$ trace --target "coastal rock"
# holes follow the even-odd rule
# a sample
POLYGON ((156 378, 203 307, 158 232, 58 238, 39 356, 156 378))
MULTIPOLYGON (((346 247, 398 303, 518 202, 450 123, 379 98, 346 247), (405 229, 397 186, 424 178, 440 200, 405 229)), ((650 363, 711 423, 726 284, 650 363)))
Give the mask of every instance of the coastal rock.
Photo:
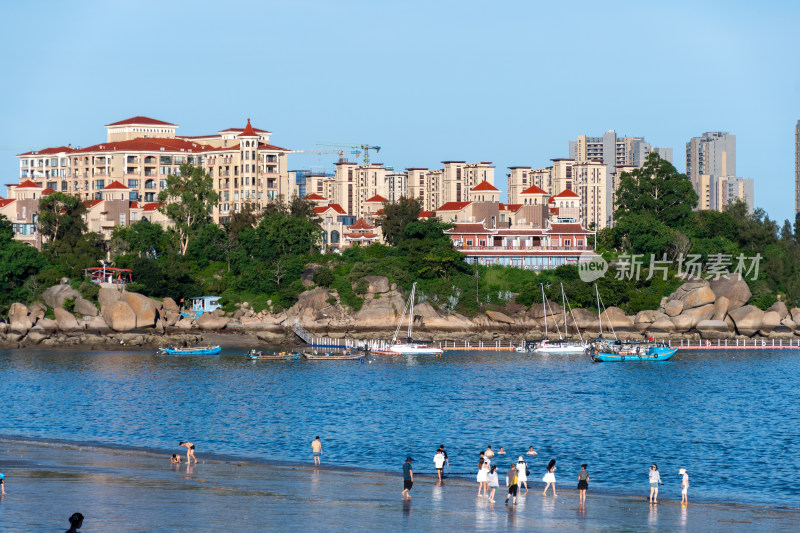
POLYGON ((191 320, 189 318, 185 317, 179 320, 175 325, 176 328, 187 330, 191 329, 193 325, 191 320))
POLYGON ((796 324, 800 324, 800 308, 792 308, 790 312, 792 321, 796 323, 796 324))
POLYGON ((64 301, 68 298, 72 298, 73 300, 80 297, 80 293, 68 285, 66 284, 58 284, 60 285, 55 285, 48 288, 42 293, 42 298, 49 307, 56 308, 60 308, 64 306, 64 301))
POLYGON ((100 305, 101 309, 109 306, 113 303, 121 299, 121 293, 117 288, 100 287, 97 298, 100 305))
POLYGON ((703 286, 690 291, 681 298, 684 310, 688 309, 692 309, 710 304, 714 302, 716 297, 712 289, 707 285, 703 285, 703 286))
POLYGON ((694 328, 700 333, 701 338, 711 340, 731 338, 734 334, 730 331, 726 322, 722 320, 701 320, 694 328))
POLYGON ((473 328, 473 323, 464 317, 456 313, 446 314, 441 314, 428 302, 424 302, 414 306, 415 324, 419 318, 419 324, 424 327, 444 331, 461 331, 473 328))
POLYGON ((783 301, 777 301, 771 306, 767 309, 767 312, 777 312, 781 320, 785 318, 789 315, 789 312, 786 305, 783 301))
POLYGON ((156 332, 163 334, 165 331, 165 326, 166 326, 164 321, 162 318, 158 318, 156 322, 155 327, 156 332))
POLYGON ((60 330, 68 333, 78 331, 82 329, 79 325, 76 318, 69 312, 61 308, 54 308, 55 320, 60 330))
POLYGON ((624 311, 617 307, 611 307, 607 308, 602 314, 603 324, 604 328, 609 325, 615 330, 624 331, 629 331, 633 329, 634 322, 632 318, 625 315, 624 311))
POLYGON ((317 270, 323 267, 317 264, 310 264, 301 272, 301 280, 302 284, 306 287, 310 287, 314 285, 313 277, 317 270))
POLYGON ((708 282, 704 280, 691 280, 685 282, 666 298, 666 300, 662 299, 661 309, 663 309, 668 301, 683 300, 691 291, 708 286, 708 282))
POLYGON ((656 332, 660 331, 666 333, 670 333, 675 330, 675 326, 673 322, 668 318, 661 318, 652 323, 647 331, 656 332))
POLYGON ((753 336, 761 327, 764 315, 764 312, 752 305, 748 305, 728 311, 728 315, 733 321, 739 334, 747 336, 753 336))
POLYGON ((683 309, 684 305, 681 300, 673 300, 668 302, 664 307, 664 311, 669 317, 673 317, 679 315, 683 309))
POLYGON ((361 309, 355 314, 355 323, 360 327, 390 330, 394 327, 404 306, 404 301, 401 295, 396 292, 390 292, 378 298, 366 298, 361 309))
POLYGON ((634 318, 634 330, 641 332, 647 330, 652 323, 661 318, 667 318, 667 315, 661 311, 655 310, 644 310, 637 313, 634 318))
POLYGON ((120 332, 129 331, 136 328, 137 322, 136 314, 127 302, 118 300, 108 306, 104 306, 101 312, 103 318, 110 328, 115 331, 120 332))
POLYGON ((196 320, 196 327, 205 330, 220 330, 226 327, 229 321, 227 318, 214 316, 213 313, 205 313, 196 320))
POLYGON ((93 317, 85 323, 85 326, 87 333, 106 334, 111 332, 111 329, 102 317, 98 316, 93 317))
POLYGON ((680 315, 669 318, 669 320, 673 323, 675 332, 685 332, 690 330, 693 326, 693 317, 688 315, 680 315))
POLYGON ((743 307, 749 301, 752 296, 751 292, 747 284, 739 274, 731 274, 719 278, 710 282, 710 287, 718 299, 721 295, 729 299, 729 307, 728 312, 743 307))
POLYGON ((172 326, 176 324, 181 318, 181 316, 178 312, 167 310, 165 316, 165 321, 167 326, 172 326))
POLYGON ((558 303, 547 300, 546 313, 541 303, 536 303, 532 304, 528 311, 528 316, 537 319, 542 319, 545 315, 561 317, 563 321, 563 308, 558 303))
POLYGON ((179 313, 179 307, 175 301, 171 297, 166 297, 162 300, 162 304, 166 312, 170 312, 179 313))
POLYGON ((156 317, 156 309, 153 301, 149 298, 141 294, 124 291, 120 300, 126 302, 136 315, 136 328, 152 327, 155 323, 156 317))
POLYGON ((49 337, 49 333, 46 332, 37 325, 32 328, 28 333, 25 338, 26 343, 33 344, 39 344, 45 339, 49 337))
POLYGON ((514 324, 514 320, 505 314, 501 312, 488 310, 486 314, 491 320, 496 322, 508 324, 514 324))
POLYGON ((597 314, 582 308, 575 308, 572 313, 575 319, 575 322, 580 329, 586 331, 595 332, 599 332, 599 323, 597 314))
POLYGON ((327 308, 331 307, 327 300, 331 297, 331 292, 323 288, 317 288, 301 293, 298 297, 297 302, 286 312, 289 316, 294 317, 304 314, 306 310, 310 310, 312 314, 316 314, 327 308))
POLYGON ((780 322, 781 319, 779 313, 775 311, 766 311, 763 316, 761 325, 759 329, 759 334, 763 336, 769 336, 772 331, 777 327, 781 325, 780 322))
POLYGON ((58 325, 56 320, 44 318, 39 320, 34 327, 49 334, 52 333, 58 329, 58 325))
POLYGON ((730 303, 727 297, 723 296, 719 296, 716 300, 714 304, 714 311, 712 319, 715 320, 724 320, 727 315, 728 308, 730 303))
POLYGON ((98 316, 98 310, 96 306, 91 302, 82 298, 83 297, 79 297, 75 299, 74 312, 82 316, 89 316, 91 317, 98 316))
POLYGON ((16 302, 10 306, 8 315, 10 327, 8 328, 12 331, 22 335, 26 334, 29 329, 34 326, 30 318, 28 308, 23 304, 16 302))
POLYGON ((390 288, 388 278, 384 276, 366 276, 363 278, 368 284, 368 293, 381 294, 389 292, 390 288))
POLYGON ((682 313, 682 316, 689 316, 692 320, 692 327, 695 327, 699 322, 704 320, 708 320, 712 318, 714 314, 714 304, 707 304, 702 306, 686 310, 682 313))
POLYGON ((782 320, 781 321, 781 325, 792 330, 793 330, 797 328, 797 323, 787 316, 787 317, 782 320))

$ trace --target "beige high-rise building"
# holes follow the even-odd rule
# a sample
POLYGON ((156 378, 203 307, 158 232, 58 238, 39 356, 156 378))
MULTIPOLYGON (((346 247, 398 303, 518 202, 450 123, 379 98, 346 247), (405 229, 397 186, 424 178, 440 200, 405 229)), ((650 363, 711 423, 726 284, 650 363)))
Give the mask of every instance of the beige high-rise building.
POLYGON ((699 197, 698 208, 720 210, 725 206, 718 202, 724 195, 719 181, 723 176, 736 176, 736 137, 726 132, 706 132, 700 137, 693 137, 686 145, 686 174, 691 181, 699 197))

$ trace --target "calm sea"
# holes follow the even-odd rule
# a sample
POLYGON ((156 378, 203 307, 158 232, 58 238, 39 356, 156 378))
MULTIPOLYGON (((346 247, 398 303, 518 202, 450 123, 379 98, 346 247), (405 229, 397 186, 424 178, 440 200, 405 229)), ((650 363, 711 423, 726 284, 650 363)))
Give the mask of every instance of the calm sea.
POLYGON ((449 474, 473 477, 480 449, 505 447, 509 454, 497 458, 502 471, 531 445, 540 455, 527 458, 531 485, 540 489, 546 462, 556 458, 558 485, 574 490, 580 463, 588 462, 592 489, 621 494, 647 493, 649 464, 658 463, 668 496, 679 495, 679 467, 689 470, 693 499, 751 504, 800 506, 798 443, 800 418, 800 352, 793 350, 679 352, 669 363, 592 363, 583 357, 522 355, 515 353, 448 353, 442 358, 378 358, 371 362, 251 361, 241 356, 242 348, 227 348, 221 356, 165 357, 146 351, 76 351, 45 349, 0 351, 0 434, 27 437, 155 448, 176 448, 180 439, 195 442, 198 456, 209 453, 292 463, 310 461, 310 442, 319 434, 324 446, 323 463, 397 472, 407 454, 413 456, 417 473, 433 472, 432 455, 442 443, 450 456, 449 474))

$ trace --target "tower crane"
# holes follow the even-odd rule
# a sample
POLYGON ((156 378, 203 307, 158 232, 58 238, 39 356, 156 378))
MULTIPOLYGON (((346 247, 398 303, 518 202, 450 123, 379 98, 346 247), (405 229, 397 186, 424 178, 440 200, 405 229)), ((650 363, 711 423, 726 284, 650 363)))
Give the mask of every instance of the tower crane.
POLYGON ((347 155, 354 155, 357 159, 361 154, 361 150, 345 151, 341 149, 337 150, 333 149, 318 149, 316 150, 296 150, 288 152, 293 153, 314 155, 318 155, 337 154, 339 158, 339 162, 345 161, 344 156, 347 155))
POLYGON ((347 148, 353 150, 359 150, 363 151, 364 159, 364 164, 369 164, 369 151, 373 150, 377 153, 381 150, 381 146, 374 146, 366 144, 354 144, 332 143, 317 143, 318 146, 331 146, 336 147, 347 148))

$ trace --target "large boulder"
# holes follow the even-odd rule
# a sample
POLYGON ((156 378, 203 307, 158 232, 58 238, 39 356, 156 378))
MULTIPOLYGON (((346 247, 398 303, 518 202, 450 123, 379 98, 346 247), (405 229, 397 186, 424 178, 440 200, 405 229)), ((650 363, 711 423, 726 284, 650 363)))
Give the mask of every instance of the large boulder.
POLYGON ((109 306, 113 303, 121 299, 121 291, 115 288, 101 287, 99 290, 97 298, 100 305, 101 309, 109 306))
POLYGON ((192 321, 188 318, 185 317, 181 319, 175 324, 175 328, 187 330, 192 329, 193 325, 192 321))
POLYGON ((205 313, 196 320, 196 326, 201 329, 206 330, 219 330, 224 329, 227 325, 230 319, 215 316, 209 313, 205 313))
POLYGON ((684 310, 700 307, 714 302, 716 297, 712 289, 707 285, 694 289, 685 294, 681 299, 684 310))
POLYGON ((649 325, 648 331, 652 332, 656 332, 661 331, 661 332, 670 333, 675 330, 675 324, 668 318, 661 318, 649 325))
POLYGON ((752 305, 740 307, 728 311, 728 316, 732 319, 739 334, 747 336, 752 336, 761 328, 764 315, 763 311, 752 305))
POLYGON ((786 305, 783 301, 776 301, 772 306, 767 309, 767 312, 777 312, 781 320, 785 318, 789 315, 789 312, 786 305))
POLYGON ((82 298, 83 297, 78 297, 75 301, 74 312, 81 316, 85 316, 94 317, 98 315, 98 310, 96 306, 91 302, 82 298))
POLYGON ((796 323, 796 324, 800 324, 800 308, 792 308, 790 312, 792 321, 796 323))
POLYGON ((64 301, 68 298, 72 298, 73 300, 80 297, 80 293, 68 285, 65 284, 51 286, 42 293, 42 298, 49 307, 56 308, 63 307, 64 301))
POLYGON ((573 309, 572 314, 578 327, 582 330, 593 332, 599 332, 599 326, 598 315, 586 309, 580 308, 573 309))
POLYGON ((178 313, 180 309, 176 302, 171 297, 165 297, 162 302, 163 307, 166 312, 171 312, 178 313))
POLYGON ((327 302, 332 295, 327 289, 321 288, 317 288, 312 290, 301 293, 298 297, 297 301, 286 313, 292 317, 304 314, 308 310, 315 315, 322 311, 322 310, 332 306, 327 302))
MULTIPOLYGON (((355 321, 359 328, 372 328, 386 330, 392 330, 395 326, 398 318, 404 307, 405 302, 401 295, 396 291, 392 291, 387 294, 383 295, 379 298, 366 298, 361 308, 355 315, 355 321)), ((251 320, 246 318, 241 322, 245 325, 245 320, 251 320)))
POLYGON ((765 336, 769 336, 774 329, 780 325, 781 318, 778 312, 774 311, 768 311, 764 313, 759 331, 760 335, 765 336))
POLYGON ((387 276, 365 276, 363 279, 367 282, 368 286, 368 293, 381 294, 389 292, 390 288, 389 282, 387 276))
MULTIPOLYGON (((669 316, 662 311, 654 310, 644 310, 637 313, 634 318, 634 329, 641 332, 647 330, 652 323, 662 318, 666 318, 669 316)), ((668 304, 668 301, 663 304, 668 304)))
MULTIPOLYGON (((528 312, 528 316, 537 319, 541 319, 546 315, 549 317, 553 316, 557 317, 561 317, 563 323, 563 309, 557 302, 547 301, 546 312, 541 303, 533 303, 528 312)), ((552 317, 547 320, 552 320, 552 317)))
POLYGON ((673 317, 679 315, 685 306, 681 300, 671 300, 666 303, 664 307, 664 311, 669 317, 673 317))
POLYGON ((695 327, 699 322, 704 320, 708 320, 712 318, 714 314, 714 304, 707 304, 703 306, 690 309, 684 311, 681 316, 686 316, 691 318, 692 322, 692 327, 695 327))
POLYGON ((730 302, 727 297, 723 296, 719 296, 714 303, 714 311, 712 319, 717 321, 724 320, 727 315, 728 310, 730 302))
POLYGON ((685 332, 690 330, 694 326, 693 321, 693 317, 689 315, 677 315, 679 316, 670 317, 669 321, 670 320, 673 324, 676 332, 685 332))
POLYGON ((157 314, 154 302, 149 298, 143 295, 126 291, 122 293, 122 298, 130 307, 134 312, 136 316, 136 328, 150 327, 154 326, 157 314))
POLYGON ((729 330, 728 324, 723 320, 702 320, 694 327, 700 334, 701 338, 711 340, 722 339, 726 339, 733 336, 733 332, 729 330))
POLYGON ((487 310, 486 314, 492 321, 507 324, 514 324, 514 319, 499 311, 495 311, 487 310))
POLYGON ((105 334, 111 332, 111 329, 102 317, 96 315, 86 322, 85 325, 87 333, 105 334))
POLYGON ((121 332, 133 330, 137 327, 137 317, 135 312, 127 302, 120 300, 103 307, 101 314, 107 325, 114 331, 121 332))
POLYGON ((747 283, 743 280, 740 274, 731 274, 719 278, 710 282, 710 287, 718 299, 721 295, 729 299, 729 312, 744 306, 750 299, 752 295, 747 283))
POLYGON ((49 334, 57 330, 58 326, 57 321, 50 319, 44 318, 36 322, 38 323, 34 327, 49 334))
POLYGON ((166 326, 173 326, 181 319, 181 315, 177 312, 167 310, 165 314, 165 322, 166 326))
POLYGON ((69 312, 61 308, 54 308, 55 320, 60 330, 68 333, 78 331, 82 329, 79 325, 76 318, 69 312))
POLYGON ((10 306, 8 315, 10 327, 9 328, 10 330, 23 335, 34 325, 29 315, 29 309, 23 304, 16 302, 10 306))
POLYGON ((629 331, 633 329, 634 322, 632 317, 628 317, 620 308, 611 306, 607 308, 602 314, 603 323, 603 327, 609 326, 616 331, 629 331))

